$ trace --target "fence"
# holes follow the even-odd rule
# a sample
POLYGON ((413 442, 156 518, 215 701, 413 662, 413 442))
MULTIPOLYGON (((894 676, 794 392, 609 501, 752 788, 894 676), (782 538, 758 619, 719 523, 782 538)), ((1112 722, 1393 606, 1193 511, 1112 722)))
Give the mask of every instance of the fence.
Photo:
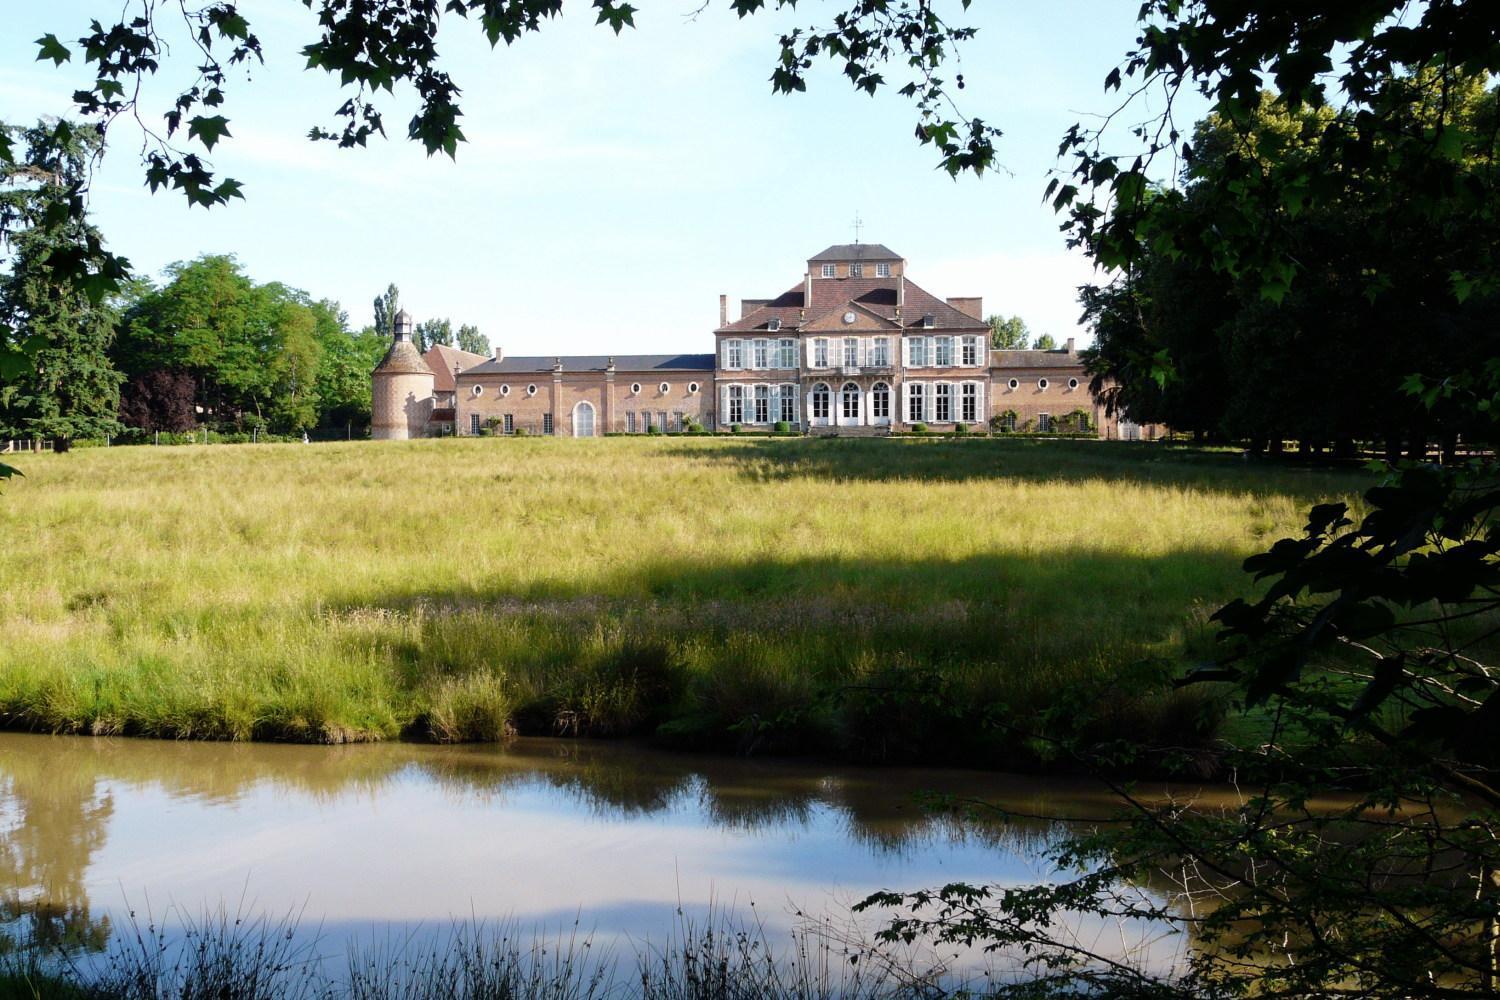
POLYGON ((50 439, 7 439, 0 442, 0 454, 12 454, 24 452, 41 452, 54 450, 54 442, 50 439))

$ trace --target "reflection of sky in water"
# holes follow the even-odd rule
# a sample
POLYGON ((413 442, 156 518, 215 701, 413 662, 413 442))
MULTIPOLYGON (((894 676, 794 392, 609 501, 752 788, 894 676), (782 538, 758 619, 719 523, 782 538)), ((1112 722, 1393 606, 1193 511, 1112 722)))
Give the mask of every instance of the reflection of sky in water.
MULTIPOLYGON (((671 933, 675 911, 748 910, 777 936, 800 923, 794 912, 843 917, 849 904, 878 889, 910 889, 954 882, 1015 883, 1046 877, 1038 858, 1047 830, 1012 835, 929 816, 914 802, 917 791, 958 782, 965 794, 1017 795, 1014 779, 939 772, 880 772, 675 757, 598 744, 579 747, 575 758, 533 745, 518 750, 391 747, 350 750, 169 745, 137 741, 96 742, 0 734, 0 823, 37 857, 0 869, 0 893, 55 896, 76 909, 81 898, 96 916, 130 908, 160 918, 174 907, 194 916, 222 907, 232 913, 300 916, 301 929, 326 941, 413 925, 442 929, 454 921, 512 921, 519 927, 556 931, 577 921, 600 940, 661 941, 671 933), (76 802, 109 799, 108 813, 91 813, 76 802)), ((1113 928, 1079 928, 1090 939, 1119 933, 1113 928)), ((1037 781, 1025 794, 1056 791, 1037 781)))

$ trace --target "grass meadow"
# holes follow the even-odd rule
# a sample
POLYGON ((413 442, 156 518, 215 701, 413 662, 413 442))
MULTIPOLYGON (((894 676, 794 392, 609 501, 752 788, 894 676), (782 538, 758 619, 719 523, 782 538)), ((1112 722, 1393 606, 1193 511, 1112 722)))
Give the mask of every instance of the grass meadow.
POLYGON ((1248 462, 1236 455, 1176 451, 1160 445, 991 439, 834 440, 670 438, 456 439, 389 443, 103 448, 28 457, 0 500, 0 724, 13 728, 187 738, 352 741, 381 739, 494 740, 509 732, 644 736, 690 748, 832 753, 866 760, 932 760, 1021 767, 1041 752, 1028 733, 1079 698, 1105 707, 1099 726, 1209 736, 1214 721, 1203 699, 1134 683, 1140 662, 1203 655, 1211 644, 1208 614, 1249 587, 1242 558, 1298 528, 1310 503, 1358 494, 1368 474, 1248 462))

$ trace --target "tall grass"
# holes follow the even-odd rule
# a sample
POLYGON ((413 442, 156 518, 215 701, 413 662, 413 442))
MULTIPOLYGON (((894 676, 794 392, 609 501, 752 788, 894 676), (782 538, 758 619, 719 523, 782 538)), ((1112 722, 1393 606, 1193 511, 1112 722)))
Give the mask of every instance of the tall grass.
MULTIPOLYGON (((239 740, 496 739, 509 732, 651 735, 684 746, 836 752, 863 758, 1021 763, 1029 746, 993 721, 1034 717, 1145 659, 1202 652, 1210 610, 1247 587, 1238 563, 1281 533, 1294 532, 1308 503, 1358 492, 1361 475, 1246 463, 1237 457, 1088 442, 656 439, 550 439, 99 449, 35 457, 0 501, 0 725, 49 730, 239 740)), ((1201 738, 1213 724, 1197 703, 1153 692, 1116 692, 1116 725, 1185 727, 1201 738)))
POLYGON ((636 943, 633 956, 600 949, 577 927, 554 934, 529 934, 512 925, 459 924, 425 939, 412 936, 375 945, 351 942, 342 957, 325 953, 316 937, 303 936, 295 920, 243 919, 220 913, 172 926, 141 925, 105 953, 79 956, 27 948, 0 954, 0 1000, 519 1000, 920 1000, 973 995, 970 983, 984 983, 984 972, 958 974, 933 955, 865 944, 856 932, 828 921, 802 926, 786 940, 774 940, 763 925, 716 910, 700 921, 679 914, 666 941, 636 943))

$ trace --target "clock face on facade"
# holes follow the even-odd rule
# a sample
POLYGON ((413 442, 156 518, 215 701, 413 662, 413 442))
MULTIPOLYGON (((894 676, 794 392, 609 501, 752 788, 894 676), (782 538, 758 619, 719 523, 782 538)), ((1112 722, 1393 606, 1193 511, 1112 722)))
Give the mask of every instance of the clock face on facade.
POLYGON ((856 315, 853 311, 844 312, 842 319, 845 324, 851 324, 856 320, 856 315))

